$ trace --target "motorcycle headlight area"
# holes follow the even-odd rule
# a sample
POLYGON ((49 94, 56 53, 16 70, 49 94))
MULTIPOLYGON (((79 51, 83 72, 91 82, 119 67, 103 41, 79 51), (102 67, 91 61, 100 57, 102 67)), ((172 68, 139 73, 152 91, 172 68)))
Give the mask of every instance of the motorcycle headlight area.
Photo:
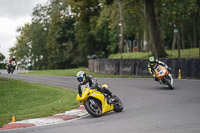
POLYGON ((163 70, 159 72, 158 76, 159 76, 163 75, 166 71, 167 70, 163 70))

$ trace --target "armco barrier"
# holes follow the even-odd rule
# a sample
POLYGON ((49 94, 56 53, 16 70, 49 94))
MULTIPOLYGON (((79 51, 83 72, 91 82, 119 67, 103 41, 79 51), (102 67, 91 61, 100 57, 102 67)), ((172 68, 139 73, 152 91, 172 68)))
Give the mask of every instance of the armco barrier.
MULTIPOLYGON (((101 73, 105 74, 122 75, 135 75, 142 76, 149 75, 148 69, 147 67, 148 61, 144 59, 90 59, 89 62, 89 70, 93 72, 101 73)), ((200 59, 191 59, 179 58, 181 59, 175 58, 161 58, 158 60, 160 60, 167 64, 171 69, 172 73, 175 78, 178 78, 179 73, 179 69, 181 69, 181 77, 184 78, 195 78, 200 79, 200 59)))

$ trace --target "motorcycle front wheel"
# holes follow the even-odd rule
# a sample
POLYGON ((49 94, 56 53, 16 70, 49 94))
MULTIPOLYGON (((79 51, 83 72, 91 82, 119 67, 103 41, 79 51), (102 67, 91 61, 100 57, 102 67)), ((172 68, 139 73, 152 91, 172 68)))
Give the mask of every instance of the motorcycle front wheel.
POLYGON ((14 73, 15 68, 11 68, 11 72, 13 75, 13 71, 14 73))
POLYGON ((170 82, 171 81, 167 78, 165 78, 165 84, 168 85, 169 88, 173 90, 174 89, 170 82))
POLYGON ((84 104, 85 107, 88 113, 94 117, 100 117, 102 114, 102 110, 98 103, 96 99, 89 99, 85 101, 84 104))
POLYGON ((9 67, 7 70, 7 71, 9 75, 11 71, 9 67))

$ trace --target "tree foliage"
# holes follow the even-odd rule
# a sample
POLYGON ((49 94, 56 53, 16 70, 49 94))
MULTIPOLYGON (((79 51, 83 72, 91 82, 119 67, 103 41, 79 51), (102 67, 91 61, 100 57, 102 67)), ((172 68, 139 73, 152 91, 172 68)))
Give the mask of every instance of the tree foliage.
POLYGON ((131 42, 131 47, 129 46, 131 52, 136 45, 140 47, 140 51, 147 50, 152 52, 152 54, 158 57, 165 57, 166 55, 165 49, 177 48, 177 44, 173 46, 174 35, 174 29, 177 28, 179 37, 179 44, 181 44, 181 48, 197 47, 200 39, 200 23, 199 19, 200 15, 200 2, 197 0, 146 0, 67 0, 50 0, 44 5, 39 4, 33 9, 32 16, 32 22, 18 29, 19 34, 16 45, 10 49, 11 55, 15 55, 21 63, 26 64, 30 60, 31 60, 35 69, 57 69, 81 66, 85 66, 88 64, 87 57, 94 54, 101 58, 105 58, 109 56, 109 54, 120 52, 127 51, 127 41, 131 42), (123 49, 120 46, 120 22, 120 8, 123 9, 122 15, 123 21, 124 40, 123 49), (144 46, 145 41, 148 45, 144 46), (118 2, 122 3, 120 6, 118 2))
POLYGON ((0 61, 2 61, 6 58, 5 57, 1 52, 0 54, 0 61))

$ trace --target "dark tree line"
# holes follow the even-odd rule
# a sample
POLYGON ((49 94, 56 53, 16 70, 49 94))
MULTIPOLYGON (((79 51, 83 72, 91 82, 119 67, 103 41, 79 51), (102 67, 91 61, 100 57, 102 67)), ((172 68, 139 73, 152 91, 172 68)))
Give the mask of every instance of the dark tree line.
POLYGON ((199 20, 200 0, 119 0, 50 0, 45 5, 38 4, 34 9, 32 13, 32 22, 17 29, 20 34, 17 37, 17 42, 15 46, 10 49, 11 55, 15 55, 22 64, 27 64, 30 59, 34 65, 34 69, 60 69, 81 66, 87 66, 87 57, 94 54, 101 58, 106 58, 111 54, 119 52, 125 52, 125 42, 130 39, 133 44, 133 40, 139 40, 143 47, 150 51, 157 57, 166 57, 165 48, 173 49, 177 48, 177 44, 180 44, 182 49, 198 47, 198 40, 200 40, 200 22, 199 20), (147 42, 147 46, 143 46, 144 42, 147 42), (175 28, 178 32, 174 33, 175 28))

